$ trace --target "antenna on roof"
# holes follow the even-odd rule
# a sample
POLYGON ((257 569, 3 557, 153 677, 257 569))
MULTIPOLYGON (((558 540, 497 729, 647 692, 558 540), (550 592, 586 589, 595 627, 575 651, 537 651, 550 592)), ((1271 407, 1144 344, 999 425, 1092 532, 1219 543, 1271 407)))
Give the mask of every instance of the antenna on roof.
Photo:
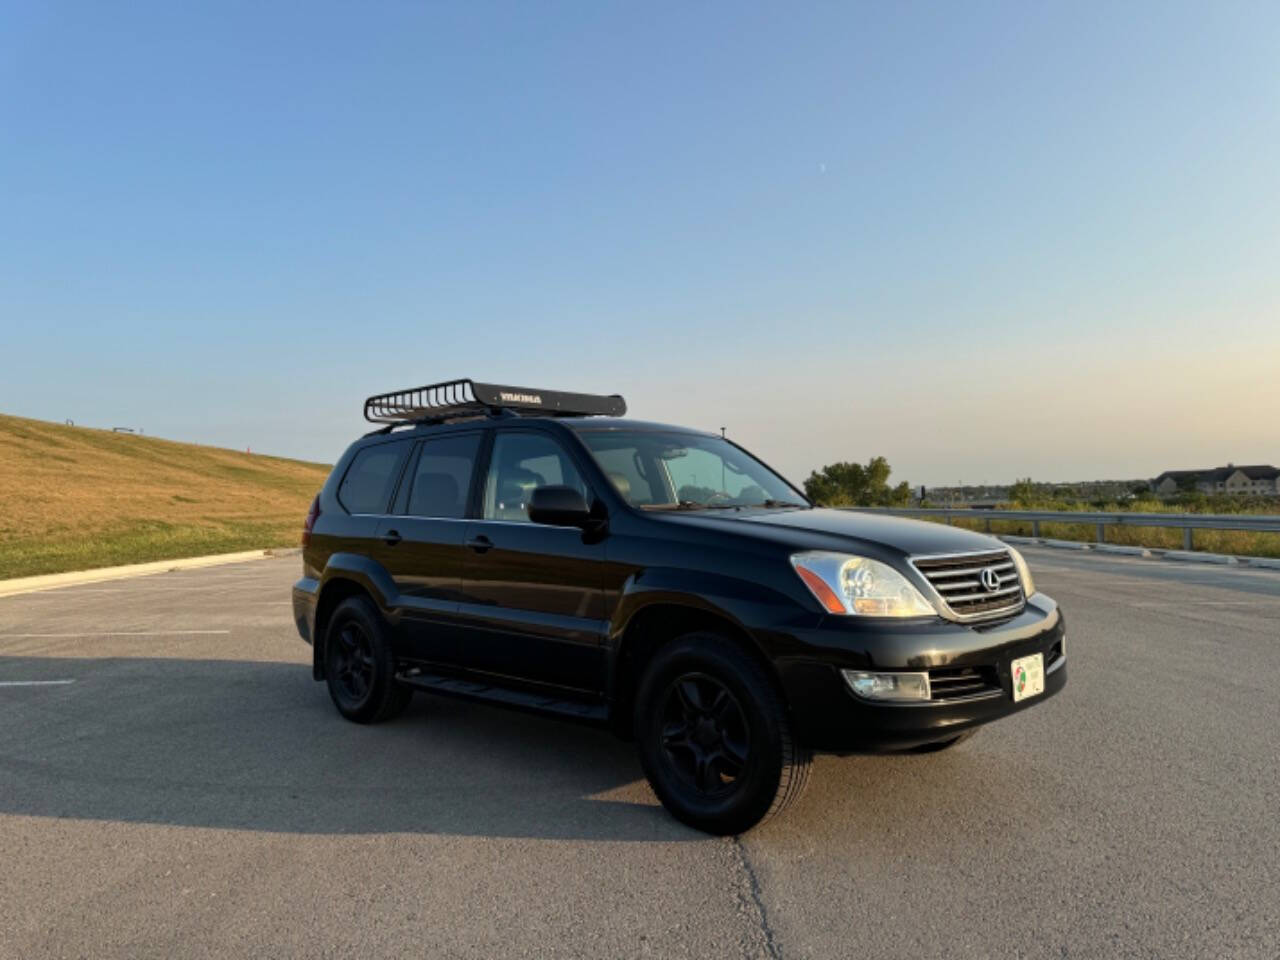
POLYGON ((488 415, 534 415, 558 417, 603 415, 622 416, 626 411, 626 401, 619 395, 597 395, 483 383, 467 379, 458 379, 367 397, 364 406, 364 417, 371 422, 393 425, 417 422, 439 422, 488 415))

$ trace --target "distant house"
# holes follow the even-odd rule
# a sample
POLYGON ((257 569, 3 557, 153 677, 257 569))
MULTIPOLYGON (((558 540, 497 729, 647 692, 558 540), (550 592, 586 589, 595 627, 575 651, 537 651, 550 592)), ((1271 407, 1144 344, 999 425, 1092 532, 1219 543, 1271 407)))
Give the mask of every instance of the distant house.
POLYGON ((1152 490, 1161 494, 1172 494, 1184 490, 1194 490, 1207 494, 1227 494, 1280 495, 1280 469, 1269 465, 1255 465, 1239 466, 1228 464, 1223 467, 1200 470, 1182 470, 1166 471, 1151 481, 1152 490))

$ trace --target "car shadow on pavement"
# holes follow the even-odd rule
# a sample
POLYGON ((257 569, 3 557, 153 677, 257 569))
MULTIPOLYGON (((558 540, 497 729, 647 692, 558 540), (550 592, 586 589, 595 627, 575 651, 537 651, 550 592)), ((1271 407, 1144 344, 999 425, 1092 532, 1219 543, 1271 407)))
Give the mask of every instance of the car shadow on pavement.
POLYGON ((294 663, 145 658, 86 659, 0 656, 0 680, 74 679, 70 685, 0 686, 0 813, 35 816, 292 833, 366 834, 413 833, 619 841, 688 841, 704 838, 667 817, 645 783, 632 746, 601 730, 444 698, 419 695, 401 718, 376 726, 353 725, 337 715, 323 684, 312 681, 308 667, 294 663))

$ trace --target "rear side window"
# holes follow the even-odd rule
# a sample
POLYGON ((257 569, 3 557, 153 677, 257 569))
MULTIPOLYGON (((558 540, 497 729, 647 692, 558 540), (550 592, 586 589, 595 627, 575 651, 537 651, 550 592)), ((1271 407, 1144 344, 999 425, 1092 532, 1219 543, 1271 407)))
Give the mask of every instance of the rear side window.
POLYGON ((423 443, 412 481, 407 509, 409 515, 421 517, 462 519, 465 515, 472 471, 480 439, 478 433, 427 441, 423 443))
POLYGON ((348 512, 354 514, 383 514, 387 512, 390 498, 409 444, 406 440, 367 447, 357 453, 340 484, 337 494, 339 501, 348 512))

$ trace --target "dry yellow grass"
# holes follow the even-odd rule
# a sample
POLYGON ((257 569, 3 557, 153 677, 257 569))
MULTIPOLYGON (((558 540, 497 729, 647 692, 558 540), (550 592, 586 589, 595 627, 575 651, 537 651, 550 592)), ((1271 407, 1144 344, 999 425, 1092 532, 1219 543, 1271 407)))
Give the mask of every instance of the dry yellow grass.
POLYGON ((329 472, 325 465, 0 415, 0 578, 4 578, 258 548, 297 545, 307 507, 329 472))

